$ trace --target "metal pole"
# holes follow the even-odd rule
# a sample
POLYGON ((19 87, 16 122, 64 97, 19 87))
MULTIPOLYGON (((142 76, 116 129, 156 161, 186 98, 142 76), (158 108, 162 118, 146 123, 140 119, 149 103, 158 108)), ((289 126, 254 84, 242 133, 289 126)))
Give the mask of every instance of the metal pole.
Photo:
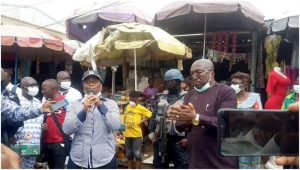
POLYGON ((206 42, 205 44, 206 40, 206 29, 207 19, 207 15, 205 12, 205 19, 204 28, 204 32, 203 45, 203 54, 202 58, 205 58, 205 48, 206 42))
POLYGON ((127 65, 125 59, 124 60, 122 66, 122 70, 123 84, 123 88, 125 88, 126 90, 127 86, 126 82, 127 74, 127 65))
POLYGON ((113 95, 115 91, 115 69, 113 67, 115 66, 111 67, 112 71, 112 88, 111 95, 113 95))
POLYGON ((17 45, 16 46, 16 51, 15 62, 15 66, 14 70, 15 74, 14 79, 14 84, 16 85, 17 84, 18 72, 18 63, 19 53, 19 49, 17 45))
POLYGON ((136 58, 136 50, 134 47, 134 67, 135 71, 134 69, 135 75, 135 91, 137 91, 137 65, 136 61, 137 63, 136 58))
MULTIPOLYGON (((171 35, 174 37, 189 37, 202 36, 205 34, 203 33, 197 33, 193 34, 181 34, 171 35)), ((234 32, 238 34, 236 35, 251 34, 253 33, 249 31, 236 31, 234 32)), ((211 35, 214 33, 212 32, 206 32, 206 36, 211 35)), ((219 31, 222 32, 229 32, 227 31, 219 31)))

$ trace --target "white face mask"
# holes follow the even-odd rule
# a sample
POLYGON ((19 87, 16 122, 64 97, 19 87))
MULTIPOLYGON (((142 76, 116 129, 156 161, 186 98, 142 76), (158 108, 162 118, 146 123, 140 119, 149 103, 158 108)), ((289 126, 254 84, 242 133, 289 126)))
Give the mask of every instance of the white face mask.
POLYGON ((208 82, 202 87, 199 89, 194 86, 194 89, 199 92, 201 93, 202 92, 210 88, 211 74, 210 74, 208 82))
POLYGON ((232 84, 230 87, 234 89, 237 95, 241 90, 240 85, 238 84, 232 84))
POLYGON ((299 85, 294 85, 293 88, 295 93, 299 94, 299 85))
POLYGON ((129 101, 129 105, 133 107, 137 106, 136 105, 136 103, 132 101, 129 101))
POLYGON ((71 82, 69 81, 67 82, 60 82, 60 87, 63 89, 68 90, 70 88, 71 84, 71 82))
POLYGON ((39 91, 39 90, 38 86, 34 86, 26 88, 28 89, 28 90, 27 94, 33 97, 37 95, 39 91))

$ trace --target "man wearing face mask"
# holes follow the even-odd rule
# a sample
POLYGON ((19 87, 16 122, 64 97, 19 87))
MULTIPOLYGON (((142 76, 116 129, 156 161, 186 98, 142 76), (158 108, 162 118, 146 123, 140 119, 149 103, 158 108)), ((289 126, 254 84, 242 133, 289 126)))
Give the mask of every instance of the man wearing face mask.
POLYGON ((66 99, 71 102, 71 101, 76 100, 81 100, 82 98, 82 97, 81 93, 77 90, 75 88, 71 87, 71 78, 69 73, 65 71, 61 71, 57 73, 57 80, 59 83, 60 88, 59 91, 62 95, 64 95, 66 99))
MULTIPOLYGON (((9 143, 3 134, 4 131, 8 131, 11 129, 6 129, 6 128, 2 126, 7 121, 13 123, 20 121, 24 121, 26 120, 35 118, 43 114, 43 112, 51 112, 50 105, 54 102, 50 101, 46 101, 40 108, 21 106, 19 105, 15 102, 9 99, 6 95, 2 94, 1 97, 1 134, 2 132, 1 138, 1 142, 7 146, 11 145, 9 143)), ((7 74, 2 68, 1 70, 1 92, 3 93, 7 84, 9 83, 9 79, 7 74)))
POLYGON ((171 106, 168 112, 169 119, 177 120, 176 125, 178 130, 187 131, 189 132, 187 136, 188 145, 189 168, 196 169, 225 169, 238 168, 238 162, 236 158, 227 157, 223 157, 218 153, 217 144, 217 113, 220 108, 236 108, 237 99, 235 91, 231 88, 225 85, 215 82, 214 77, 214 65, 209 59, 199 59, 194 62, 191 67, 190 73, 193 82, 194 88, 187 93, 184 100, 184 104, 179 106, 171 106))
MULTIPOLYGON (((33 169, 37 156, 40 152, 40 145, 41 127, 43 120, 43 115, 36 118, 24 121, 24 125, 21 129, 15 136, 16 143, 11 147, 17 149, 21 157, 21 166, 20 164, 21 169, 33 169)), ((19 96, 20 104, 25 107, 38 110, 42 107, 41 103, 35 96, 38 94, 39 90, 36 80, 31 77, 25 77, 21 79, 20 86, 22 90, 22 95, 19 96)))
POLYGON ((167 130, 166 135, 166 152, 164 155, 160 155, 160 144, 162 147, 161 139, 159 139, 159 134, 162 132, 159 126, 163 120, 162 117, 166 118, 168 108, 171 106, 179 105, 183 103, 184 96, 187 93, 180 88, 181 83, 184 79, 181 73, 178 69, 171 69, 166 72, 164 76, 164 80, 166 84, 167 92, 162 94, 158 98, 157 103, 154 109, 154 114, 150 122, 149 127, 150 132, 149 137, 152 140, 154 153, 154 157, 153 164, 155 168, 163 169, 168 168, 171 161, 173 162, 175 168, 185 169, 188 168, 188 164, 187 155, 185 148, 186 141, 184 132, 178 132, 175 127, 175 121, 170 120, 166 119, 165 127, 167 130))
POLYGON ((94 70, 88 70, 83 74, 82 81, 85 97, 80 101, 75 100, 71 103, 64 122, 62 128, 67 135, 74 134, 70 154, 70 158, 67 165, 68 169, 94 168, 97 169, 112 169, 116 168, 116 160, 115 151, 116 143, 113 132, 119 129, 121 125, 120 113, 116 102, 110 99, 103 97, 101 93, 102 89, 102 79, 98 71, 94 70))

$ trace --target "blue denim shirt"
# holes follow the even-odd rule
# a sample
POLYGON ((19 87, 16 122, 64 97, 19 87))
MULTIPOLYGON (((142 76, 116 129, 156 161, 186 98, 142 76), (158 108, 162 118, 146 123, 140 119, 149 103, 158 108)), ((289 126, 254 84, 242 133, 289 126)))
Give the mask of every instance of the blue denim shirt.
POLYGON ((39 109, 22 106, 20 106, 15 102, 11 100, 6 96, 2 95, 1 98, 1 119, 5 118, 6 119, 12 122, 23 121, 35 118, 39 116, 44 112, 42 112, 42 108, 39 108, 39 109))
POLYGON ((115 154, 116 141, 112 132, 116 130, 121 126, 121 121, 119 113, 119 109, 115 101, 108 99, 102 99, 101 97, 102 104, 86 113, 83 111, 84 106, 82 101, 75 101, 71 102, 68 110, 66 116, 65 120, 62 127, 64 132, 68 135, 74 134, 70 154, 72 161, 77 165, 86 168, 90 167, 90 168, 103 166, 109 163, 113 158, 115 154))

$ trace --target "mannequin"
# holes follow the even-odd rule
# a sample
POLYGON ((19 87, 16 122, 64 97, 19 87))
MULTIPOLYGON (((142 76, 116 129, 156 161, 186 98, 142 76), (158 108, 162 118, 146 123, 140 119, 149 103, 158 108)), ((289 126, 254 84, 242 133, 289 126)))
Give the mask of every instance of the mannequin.
POLYGON ((276 66, 273 71, 269 74, 267 86, 266 90, 269 96, 269 97, 266 103, 265 104, 265 109, 281 109, 284 99, 287 93, 289 84, 291 83, 290 79, 281 72, 281 68, 276 66))
POLYGON ((274 67, 274 71, 279 74, 285 78, 288 78, 281 72, 281 68, 279 67, 274 67))

